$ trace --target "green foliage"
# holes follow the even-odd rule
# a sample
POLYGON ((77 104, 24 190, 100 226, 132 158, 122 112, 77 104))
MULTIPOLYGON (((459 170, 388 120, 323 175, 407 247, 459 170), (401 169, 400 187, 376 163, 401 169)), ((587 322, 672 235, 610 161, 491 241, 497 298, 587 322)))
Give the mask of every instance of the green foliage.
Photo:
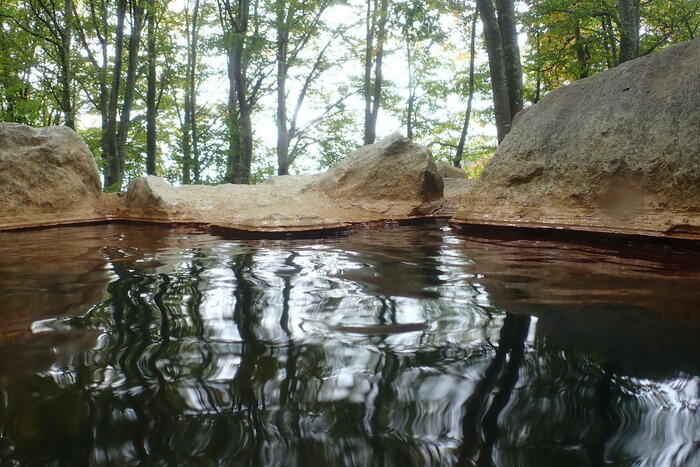
MULTIPOLYGON (((229 160, 229 142, 235 134, 238 109, 227 102, 228 74, 225 50, 235 38, 244 38, 243 58, 253 112, 254 153, 251 179, 256 183, 275 173, 275 98, 278 31, 288 37, 287 103, 289 124, 302 89, 305 97, 298 111, 297 131, 290 140, 290 155, 296 172, 332 167, 361 143, 363 115, 361 62, 365 48, 365 26, 356 18, 364 18, 365 2, 326 0, 264 0, 252 3, 248 31, 235 33, 231 19, 221 20, 218 2, 200 1, 198 61, 195 69, 198 164, 197 183, 218 183, 224 181, 229 160)), ((438 160, 450 163, 459 139, 468 94, 470 21, 474 8, 473 0, 392 0, 389 5, 389 34, 384 52, 384 81, 379 134, 411 126, 415 141, 429 146, 438 160)), ((520 2, 518 22, 527 39, 523 52, 526 99, 533 103, 555 88, 615 66, 619 60, 620 34, 617 0, 530 0, 520 2)), ((52 30, 62 27, 63 2, 41 2, 52 8, 58 24, 45 23, 45 13, 33 11, 39 0, 3 0, 0 4, 0 120, 40 126, 64 123, 60 97, 60 54, 52 30)), ((157 19, 155 42, 158 86, 157 173, 176 183, 182 180, 185 163, 184 112, 188 46, 186 38, 193 1, 149 0, 157 19)), ((67 61, 72 67, 71 90, 78 114, 78 129, 102 169, 103 96, 114 66, 115 0, 100 2, 74 0, 76 13, 67 61)), ((641 2, 640 54, 645 54, 676 42, 694 39, 700 35, 700 2, 696 0, 657 0, 641 2)), ((471 176, 476 176, 495 149, 495 140, 488 131, 493 120, 489 72, 482 44, 477 43, 475 101, 462 165, 471 176)), ((146 40, 142 40, 130 129, 126 144, 125 177, 131 179, 145 173, 146 132, 146 40)), ((128 0, 129 9, 144 0, 128 0)))
MULTIPOLYGON (((528 36, 528 45, 524 63, 527 74, 526 98, 534 103, 547 92, 574 81, 594 74, 615 66, 619 63, 620 33, 619 16, 616 0, 530 0, 528 11, 520 17, 528 36)), ((663 46, 697 37, 700 32, 700 3, 696 0, 655 0, 640 3, 640 55, 648 54, 663 46)))

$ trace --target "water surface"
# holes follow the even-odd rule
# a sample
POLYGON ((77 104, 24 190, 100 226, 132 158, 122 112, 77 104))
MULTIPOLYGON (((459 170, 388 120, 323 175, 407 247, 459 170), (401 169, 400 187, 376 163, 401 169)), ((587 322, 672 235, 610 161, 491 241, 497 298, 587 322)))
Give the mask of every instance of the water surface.
POLYGON ((700 465, 700 256, 672 249, 652 253, 623 246, 559 243, 553 241, 475 238, 442 226, 390 227, 356 232, 344 237, 285 241, 231 241, 192 231, 149 226, 110 225, 0 234, 0 465, 427 465, 581 466, 594 465, 700 465))

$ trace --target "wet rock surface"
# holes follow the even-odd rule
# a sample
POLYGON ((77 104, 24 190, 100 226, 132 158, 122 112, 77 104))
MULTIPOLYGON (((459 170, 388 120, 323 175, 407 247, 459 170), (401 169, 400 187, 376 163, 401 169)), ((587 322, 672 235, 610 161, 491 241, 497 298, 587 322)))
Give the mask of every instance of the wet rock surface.
POLYGON ((539 227, 688 238, 700 238, 700 41, 696 40, 672 46, 550 93, 540 102, 518 115, 511 133, 506 137, 481 177, 468 188, 455 218, 457 223, 539 227))
POLYGON ((101 194, 100 176, 94 159, 82 139, 71 129, 63 127, 34 128, 16 123, 0 123, 0 226, 7 228, 19 228, 36 224, 69 223, 101 217, 99 210, 99 201, 101 194))

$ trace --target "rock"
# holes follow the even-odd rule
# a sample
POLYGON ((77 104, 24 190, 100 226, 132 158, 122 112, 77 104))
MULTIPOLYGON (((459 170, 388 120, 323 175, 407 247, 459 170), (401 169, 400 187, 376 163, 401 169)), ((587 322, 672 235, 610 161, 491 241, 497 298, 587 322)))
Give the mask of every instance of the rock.
POLYGON ((439 211, 439 213, 447 217, 452 216, 461 206, 463 197, 473 183, 474 179, 460 178, 444 178, 444 201, 439 211))
POLYGON ((194 222, 210 224, 219 232, 308 232, 322 230, 343 230, 352 224, 375 221, 403 219, 433 213, 443 203, 443 182, 428 150, 399 135, 392 135, 375 144, 363 147, 349 155, 342 163, 322 174, 274 177, 258 185, 188 185, 172 188, 163 180, 156 177, 143 177, 130 184, 121 217, 125 219, 153 220, 159 222, 194 222))
POLYGON ((61 126, 41 128, 36 128, 14 123, 0 123, 0 228, 18 228, 40 224, 65 224, 99 218, 99 200, 101 192, 100 176, 94 158, 83 141, 73 130, 61 126))
POLYGON ((449 178, 466 179, 467 177, 466 173, 461 169, 448 164, 439 163, 437 166, 437 170, 439 175, 444 178, 449 178))
POLYGON ((354 205, 360 202, 364 205, 375 205, 379 202, 406 202, 418 209, 422 205, 440 200, 443 196, 443 182, 433 161, 430 151, 425 147, 414 143, 399 134, 395 133, 372 145, 363 146, 348 156, 335 167, 323 174, 317 187, 335 201, 343 205, 354 205))
POLYGON ((455 217, 455 223, 524 226, 691 238, 700 238, 700 39, 675 45, 549 93, 544 99, 517 116, 512 131, 504 140, 478 180, 470 186, 455 217))
POLYGON ((273 177, 260 185, 189 185, 173 187, 161 177, 147 176, 132 180, 126 193, 102 194, 96 165, 86 146, 72 130, 60 127, 40 129, 4 123, 0 130, 0 186, 5 217, 0 219, 0 229, 114 220, 207 225, 219 232, 305 233, 346 229, 355 224, 387 220, 396 221, 426 216, 447 216, 446 205, 454 210, 455 201, 447 202, 444 197, 444 184, 428 149, 396 134, 353 152, 337 166, 321 174, 273 177))
POLYGON ((193 219, 197 217, 168 182, 160 177, 149 175, 133 180, 129 185, 125 200, 126 214, 129 218, 146 220, 165 221, 173 221, 179 219, 193 219))

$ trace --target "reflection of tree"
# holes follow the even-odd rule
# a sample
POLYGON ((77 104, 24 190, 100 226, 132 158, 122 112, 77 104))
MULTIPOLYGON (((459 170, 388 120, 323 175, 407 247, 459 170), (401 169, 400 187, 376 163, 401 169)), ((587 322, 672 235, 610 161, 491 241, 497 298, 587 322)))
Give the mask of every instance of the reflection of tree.
POLYGON ((616 388, 613 383, 613 372, 611 366, 608 364, 602 367, 603 372, 596 388, 598 393, 596 411, 599 415, 602 427, 599 445, 597 451, 600 457, 597 460, 597 465, 604 465, 608 463, 605 458, 606 448, 607 443, 613 436, 618 424, 618 414, 610 408, 615 396, 616 388))
POLYGON ((462 414, 462 444, 458 449, 459 465, 465 465, 478 454, 478 465, 490 465, 492 450, 499 433, 498 420, 499 416, 509 401, 518 378, 519 371, 524 359, 524 345, 530 325, 530 317, 507 314, 500 332, 499 343, 493 361, 487 368, 482 379, 478 382, 472 394, 463 405, 462 414), (489 398, 496 387, 498 389, 489 402, 489 398))
POLYGON ((175 461, 167 443, 171 437, 173 427, 165 423, 171 414, 182 409, 170 404, 167 396, 168 384, 157 363, 167 351, 170 338, 170 311, 164 302, 164 298, 169 292, 172 286, 170 278, 164 274, 152 277, 146 277, 132 271, 121 262, 114 262, 113 270, 119 279, 111 283, 109 288, 114 322, 116 342, 111 347, 118 362, 117 366, 127 379, 127 384, 132 387, 138 387, 142 389, 134 394, 126 391, 120 404, 134 411, 140 423, 134 423, 132 444, 139 456, 148 456, 149 451, 171 461, 175 461), (151 308, 140 292, 148 291, 150 286, 155 286, 154 303, 160 318, 160 344, 155 346, 155 350, 149 353, 147 349, 151 342, 151 308), (141 369, 140 363, 148 372, 147 376, 141 369))
POLYGON ((236 374, 229 384, 230 392, 234 400, 235 415, 241 426, 247 433, 240 434, 247 439, 237 452, 237 456, 251 456, 245 460, 241 459, 241 463, 253 463, 259 453, 265 438, 264 413, 265 401, 264 394, 260 394, 262 400, 258 401, 255 382, 256 370, 266 349, 265 345, 258 340, 255 329, 259 323, 258 300, 262 298, 263 292, 256 284, 253 271, 254 259, 253 252, 234 256, 231 266, 236 282, 236 287, 234 292, 235 300, 233 319, 237 327, 241 340, 240 362, 236 374))
POLYGON ((292 287, 292 277, 298 274, 302 271, 302 268, 295 263, 295 260, 299 254, 296 252, 291 252, 283 263, 293 271, 291 273, 287 272, 283 274, 279 274, 283 280, 282 301, 282 311, 280 319, 280 326, 289 339, 290 335, 289 324, 289 304, 292 287))
MULTIPOLYGON (((492 325, 483 316, 484 308, 470 300, 466 287, 487 288, 491 298, 499 296, 499 284, 464 280, 464 262, 455 262, 454 288, 440 281, 451 272, 441 262, 446 253, 399 239, 397 248, 381 249, 384 241, 370 238, 364 243, 355 242, 351 261, 366 265, 362 291, 347 281, 314 273, 320 283, 309 284, 307 273, 325 259, 289 245, 261 250, 254 241, 222 262, 220 254, 196 247, 179 254, 175 264, 158 264, 160 275, 140 261, 112 259, 115 279, 109 286, 110 298, 86 315, 70 319, 70 328, 106 331, 98 348, 59 364, 57 358, 10 381, 0 374, 0 463, 46 464, 55 461, 73 464, 134 464, 140 460, 164 464, 279 465, 406 464, 449 463, 527 465, 546 458, 560 465, 575 465, 578 458, 593 464, 624 462, 626 456, 648 451, 638 447, 640 438, 658 429, 692 432, 697 425, 669 414, 647 416, 659 407, 623 376, 630 371, 616 360, 582 351, 579 346, 562 347, 562 340, 587 323, 564 313, 547 328, 544 317, 538 323, 534 350, 524 354, 530 318, 494 310, 492 325), (454 319, 447 329, 469 329, 469 339, 444 337, 441 329, 427 331, 424 343, 396 336, 309 333, 297 339, 295 314, 346 317, 358 310, 373 324, 400 321, 405 304, 422 306, 425 316, 454 319), (224 323, 212 321, 221 303, 231 303, 232 320, 224 323), (314 295, 320 284, 349 288, 353 293, 314 295), (462 438, 454 460, 448 446, 460 431, 462 438), (464 376, 479 367, 485 370, 476 384, 464 376), (221 293, 229 283, 235 287, 225 298, 221 293), (631 435, 624 424, 637 423, 631 435), (435 301, 425 291, 441 295, 435 301)), ((502 304, 502 309, 519 312, 513 299, 502 304)), ((514 281, 500 278, 500 288, 514 281)))

